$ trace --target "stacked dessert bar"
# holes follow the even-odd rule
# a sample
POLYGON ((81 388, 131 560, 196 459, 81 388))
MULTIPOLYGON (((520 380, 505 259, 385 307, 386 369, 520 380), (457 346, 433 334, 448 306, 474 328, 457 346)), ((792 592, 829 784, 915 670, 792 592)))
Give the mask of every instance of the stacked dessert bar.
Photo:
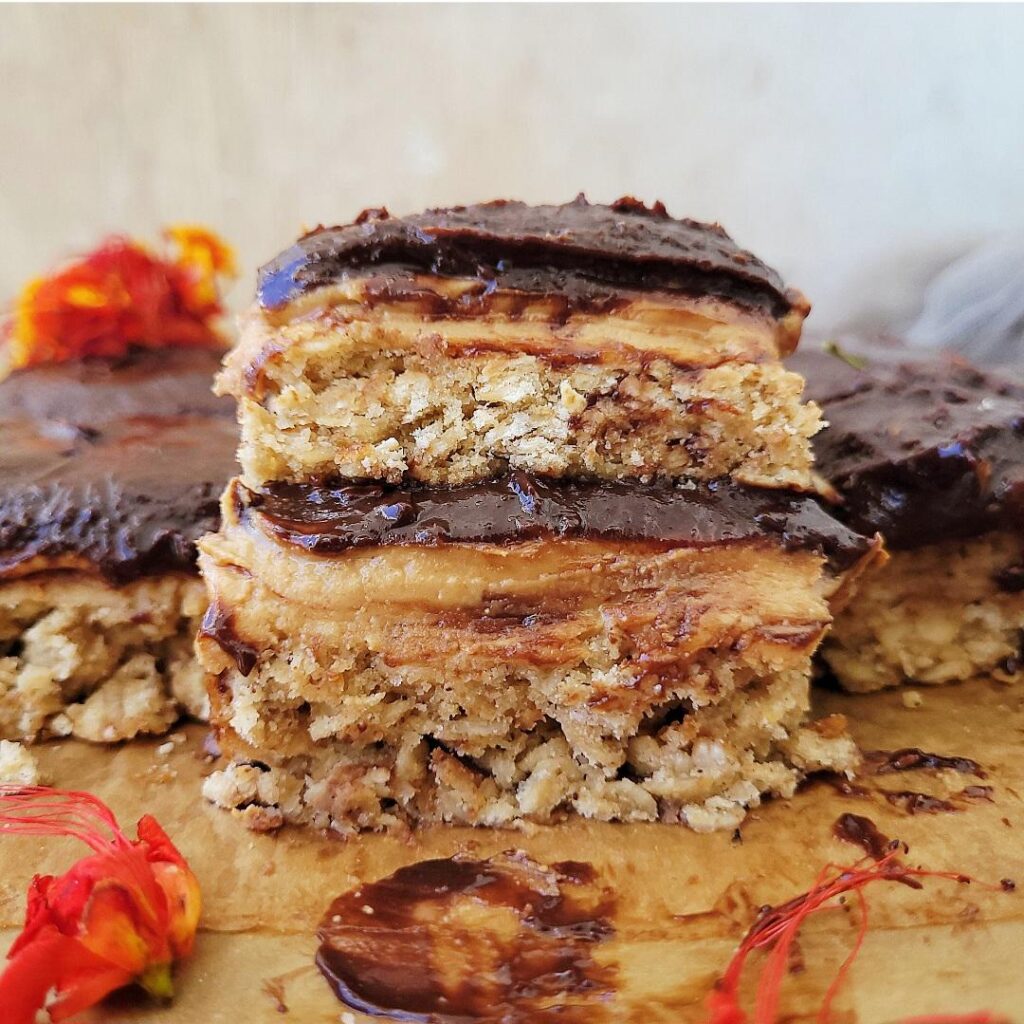
POLYGON ((598 819, 683 821, 700 830, 732 826, 766 793, 789 794, 805 771, 852 768, 856 754, 838 719, 807 725, 810 659, 830 619, 829 601, 878 547, 835 521, 814 501, 809 437, 819 428, 819 412, 801 401, 803 380, 781 364, 796 344, 808 305, 722 231, 627 199, 606 207, 581 199, 557 208, 498 202, 397 218, 369 210, 352 225, 314 231, 261 271, 258 297, 219 383, 239 403, 241 473, 223 495, 221 529, 201 542, 201 566, 212 597, 198 645, 209 674, 213 724, 229 765, 206 781, 207 798, 243 812, 256 829, 296 820, 345 831, 425 820, 495 825, 578 814, 598 819))
POLYGON ((845 356, 803 350, 795 361, 807 378, 809 393, 822 405, 829 425, 814 441, 819 467, 843 496, 837 514, 856 530, 881 533, 892 556, 886 566, 863 581, 856 600, 840 612, 821 653, 843 687, 855 691, 870 691, 907 682, 944 683, 986 674, 1010 682, 1024 678, 1024 388, 1008 376, 983 372, 951 357, 923 357, 898 346, 862 345, 845 356))
POLYGON ((204 269, 194 272, 191 261, 168 263, 127 239, 114 239, 54 275, 28 286, 14 318, 0 330, 0 360, 10 372, 0 383, 0 740, 33 740, 66 735, 101 743, 166 731, 184 711, 205 717, 207 700, 203 677, 193 655, 193 638, 207 603, 196 563, 196 539, 218 525, 218 498, 233 470, 237 435, 231 402, 210 393, 225 343, 213 325, 220 308, 210 276, 229 259, 226 248, 206 232, 181 228, 204 269))

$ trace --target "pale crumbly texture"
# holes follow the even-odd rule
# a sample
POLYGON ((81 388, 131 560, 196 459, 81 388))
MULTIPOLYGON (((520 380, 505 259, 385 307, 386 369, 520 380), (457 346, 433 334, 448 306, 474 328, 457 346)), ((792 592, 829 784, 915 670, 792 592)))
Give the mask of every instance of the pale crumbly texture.
MULTIPOLYGON (((220 535, 203 540, 200 557, 221 629, 201 636, 196 650, 211 679, 212 720, 226 754, 276 771, 242 773, 256 786, 288 787, 289 797, 234 800, 260 828, 291 819, 349 831, 427 820, 503 825, 519 820, 552 821, 567 813, 615 820, 683 820, 695 827, 727 827, 764 793, 789 792, 802 771, 852 764, 853 749, 844 736, 801 732, 807 711, 811 655, 829 621, 820 556, 756 542, 664 551, 655 546, 578 540, 354 550, 336 558, 308 556, 247 529, 227 515, 220 535)), ((234 773, 209 784, 210 795, 228 804, 234 773)))
POLYGON ((194 658, 193 639, 207 601, 201 579, 175 575, 143 579, 117 587, 86 574, 54 572, 7 581, 0 585, 0 738, 30 741, 65 735, 94 742, 111 742, 164 732, 185 712, 204 719, 209 711, 202 672, 194 658))
POLYGON ((19 742, 8 740, 0 740, 0 783, 13 785, 30 786, 38 785, 41 781, 39 767, 34 756, 19 742))
POLYGON ((203 795, 216 805, 234 810, 251 829, 267 832, 288 822, 347 832, 402 827, 411 822, 441 822, 495 827, 559 821, 571 814, 598 820, 679 822, 702 832, 736 827, 765 795, 790 796, 806 773, 821 770, 853 772, 859 756, 840 718, 803 725, 807 710, 807 676, 797 671, 747 687, 720 703, 686 715, 667 715, 645 722, 642 730, 623 743, 624 762, 616 772, 604 771, 573 751, 561 729, 548 718, 480 757, 469 758, 427 738, 409 736, 400 746, 322 744, 305 756, 288 758, 275 766, 240 754, 204 782, 203 795))
POLYGON ((728 475, 748 485, 811 487, 810 439, 822 423, 817 406, 801 403, 803 379, 776 363, 725 363, 714 367, 680 368, 663 359, 558 364, 524 353, 452 355, 442 352, 388 352, 386 335, 377 354, 344 357, 335 352, 295 348, 268 368, 262 398, 242 397, 239 408, 241 431, 240 460, 246 482, 256 486, 275 480, 307 480, 328 477, 384 479, 395 484, 406 477, 433 485, 454 485, 495 476, 509 467, 545 476, 590 476, 615 479, 707 479, 728 475))
POLYGON ((461 305, 460 294, 477 285, 458 278, 417 276, 408 294, 382 297, 379 280, 358 278, 315 292, 279 310, 251 309, 241 322, 239 343, 226 359, 215 388, 239 401, 243 478, 248 485, 336 477, 457 484, 488 477, 509 467, 544 475, 637 479, 732 476, 742 483, 813 488, 810 439, 822 423, 817 406, 801 402, 803 378, 784 369, 779 357, 792 349, 805 309, 792 324, 718 300, 665 293, 624 293, 615 309, 567 312, 559 297, 497 291, 478 307, 461 305))
POLYGON ((1000 572, 1021 564, 1024 542, 1020 536, 995 531, 974 539, 944 542, 912 550, 891 552, 888 564, 861 579, 855 599, 838 615, 821 649, 822 656, 842 686, 852 692, 868 692, 907 683, 942 684, 988 675, 1009 683, 1024 680, 1024 592, 1001 589, 995 579, 1000 572))

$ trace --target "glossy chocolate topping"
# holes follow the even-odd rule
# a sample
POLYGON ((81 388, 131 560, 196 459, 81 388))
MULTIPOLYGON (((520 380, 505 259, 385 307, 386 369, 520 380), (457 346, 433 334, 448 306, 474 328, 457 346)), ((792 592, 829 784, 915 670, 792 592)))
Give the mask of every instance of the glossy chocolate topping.
POLYGON ((195 540, 218 525, 218 497, 233 469, 237 437, 231 401, 214 398, 208 391, 220 357, 213 352, 168 350, 140 353, 116 364, 94 362, 65 364, 18 371, 0 384, 0 576, 67 566, 90 568, 116 583, 164 571, 195 572, 195 540))
POLYGON ((813 439, 817 467, 841 492, 844 506, 836 513, 857 531, 883 534, 889 547, 907 549, 947 539, 972 537, 996 528, 1024 533, 1024 386, 980 371, 961 361, 946 357, 897 362, 869 355, 863 369, 824 353, 800 352, 789 364, 808 379, 808 396, 822 405, 829 426, 813 439))
POLYGON ((492 1021, 507 1024, 591 1024, 608 1019, 607 1004, 614 992, 615 968, 597 963, 592 952, 612 932, 613 896, 598 885, 592 866, 574 861, 544 866, 517 852, 482 861, 461 857, 423 861, 402 868, 390 876, 337 897, 320 922, 317 965, 341 1002, 361 1012, 394 1020, 442 1022, 492 1021))
POLYGON ((256 493, 237 483, 234 492, 239 519, 253 519, 279 540, 317 554, 332 554, 360 546, 457 542, 508 543, 546 537, 590 537, 648 541, 665 545, 702 547, 738 541, 760 540, 790 549, 814 549, 840 568, 851 565, 868 550, 870 542, 837 522, 810 497, 790 492, 749 488, 724 480, 681 487, 666 483, 643 485, 605 481, 548 481, 518 471, 491 481, 452 488, 408 488, 371 484, 316 485, 274 484, 256 493))
POLYGON ((608 206, 591 204, 582 196, 562 206, 533 206, 507 200, 431 211, 403 218, 392 217, 384 210, 365 210, 353 224, 315 230, 261 269, 257 294, 263 308, 274 309, 303 294, 346 277, 391 273, 399 279, 413 273, 477 279, 484 291, 496 288, 560 295, 576 306, 606 308, 619 301, 619 289, 676 291, 692 295, 707 294, 782 315, 799 299, 785 293, 780 277, 749 252, 740 249, 719 226, 671 218, 660 202, 649 208, 629 197, 608 206))

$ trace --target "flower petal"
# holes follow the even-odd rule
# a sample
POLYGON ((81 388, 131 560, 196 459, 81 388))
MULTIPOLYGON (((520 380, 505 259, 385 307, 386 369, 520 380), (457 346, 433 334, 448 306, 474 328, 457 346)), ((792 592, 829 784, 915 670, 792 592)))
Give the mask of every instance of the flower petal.
POLYGON ((52 1021, 60 1021, 94 1004, 111 992, 130 983, 132 976, 89 950, 75 939, 60 933, 56 928, 47 927, 36 934, 32 941, 23 945, 10 961, 0 979, 0 1005, 4 1009, 4 1024, 35 1024, 37 1011, 47 1008, 52 1021))

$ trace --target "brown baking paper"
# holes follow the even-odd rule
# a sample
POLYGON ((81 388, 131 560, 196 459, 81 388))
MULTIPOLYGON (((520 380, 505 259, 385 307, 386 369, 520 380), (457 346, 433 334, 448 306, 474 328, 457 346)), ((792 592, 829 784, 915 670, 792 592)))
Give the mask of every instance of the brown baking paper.
MULTIPOLYGON (((232 815, 206 804, 198 794, 201 777, 213 769, 201 752, 203 729, 193 725, 168 755, 157 752, 164 740, 137 742, 111 750, 68 741, 37 748, 41 768, 54 785, 90 790, 109 803, 128 832, 142 813, 154 813, 193 866, 203 888, 204 912, 196 953, 177 973, 178 996, 170 1007, 155 1006, 136 994, 116 997, 80 1020, 197 1024, 224 1022, 332 1022, 369 1020, 339 1003, 313 965, 318 921, 336 895, 418 860, 464 852, 480 857, 519 848, 541 863, 589 861, 616 896, 613 934, 594 948, 594 960, 611 967, 614 991, 592 999, 587 1021, 689 1024, 704 1021, 703 1000, 762 905, 780 903, 808 888, 824 862, 854 863, 863 851, 834 837, 833 824, 845 811, 869 816, 886 835, 908 842, 910 864, 968 873, 986 881, 1024 880, 1024 772, 1019 754, 1024 727, 1024 693, 981 680, 957 687, 922 689, 923 705, 908 709, 899 691, 863 697, 822 693, 818 710, 847 714, 855 737, 866 750, 911 747, 978 760, 989 775, 985 780, 949 771, 918 771, 872 777, 864 782, 875 789, 922 791, 949 799, 960 808, 954 813, 908 815, 879 796, 845 797, 825 782, 812 782, 791 800, 770 802, 749 816, 740 833, 700 835, 673 825, 619 825, 579 822, 524 831, 432 827, 406 837, 370 835, 347 841, 289 828, 273 836, 248 833, 232 815), (993 787, 992 802, 960 799, 963 788, 982 783, 993 787)), ((883 1024, 915 1014, 992 1010, 1015 1017, 1024 1003, 1019 957, 1024 944, 1024 895, 928 878, 921 892, 883 881, 868 888, 871 927, 863 950, 835 1004, 835 1024, 883 1024)), ((801 962, 784 983, 784 1020, 811 1022, 829 981, 855 939, 857 915, 840 909, 819 914, 806 925, 800 940, 801 962)), ((20 926, 28 880, 34 872, 61 872, 85 851, 70 841, 5 837, 0 840, 0 940, 5 949, 20 926)))

